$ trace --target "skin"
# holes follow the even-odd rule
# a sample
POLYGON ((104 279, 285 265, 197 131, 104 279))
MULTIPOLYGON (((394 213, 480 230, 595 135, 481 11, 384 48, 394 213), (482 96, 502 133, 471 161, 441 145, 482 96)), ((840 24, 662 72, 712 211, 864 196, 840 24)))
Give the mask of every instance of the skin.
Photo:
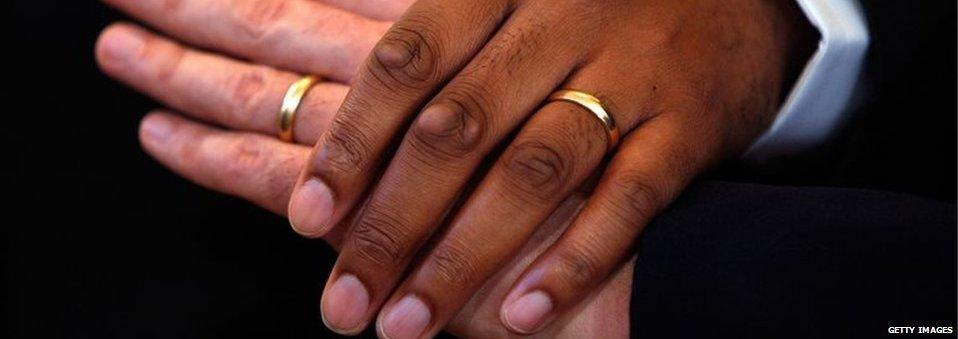
MULTIPOLYGON (((161 163, 185 178, 210 189, 246 199, 284 217, 289 194, 296 181, 299 171, 307 160, 310 150, 308 146, 286 144, 273 137, 249 131, 221 129, 164 111, 148 114, 142 121, 139 136, 144 149, 161 163)), ((523 337, 512 332, 499 322, 499 306, 511 286, 529 264, 560 236, 587 198, 586 194, 581 192, 572 196, 555 211, 511 262, 505 263, 497 274, 487 281, 447 326, 446 331, 464 338, 498 338, 523 337)), ((626 263, 606 282, 577 307, 533 337, 550 338, 628 338, 629 306, 634 258, 626 263)), ((334 233, 324 239, 335 248, 341 248, 341 238, 334 233)))
MULTIPOLYGON (((227 56, 199 51, 135 25, 120 22, 103 30, 96 48, 96 59, 105 73, 155 98, 168 106, 187 113, 187 117, 164 111, 151 112, 142 120, 139 136, 144 149, 159 162, 185 178, 209 189, 246 199, 267 210, 285 217, 291 190, 309 155, 309 148, 324 131, 349 89, 345 84, 324 81, 309 92, 297 115, 296 133, 298 144, 287 144, 276 139, 275 113, 286 87, 299 76, 291 72, 260 64, 247 63, 227 56)), ((586 199, 586 194, 581 192, 572 196, 546 220, 524 248, 475 294, 448 326, 447 331, 462 337, 516 337, 497 319, 500 302, 521 272, 562 233, 586 199)), ((541 333, 540 337, 628 337, 628 304, 634 260, 630 260, 607 282, 578 307, 541 333)), ((208 46, 225 42, 204 35, 215 34, 217 23, 192 21, 173 14, 184 8, 214 8, 200 2, 178 4, 185 7, 164 7, 161 2, 135 1, 113 1, 109 3, 193 44, 208 46), (179 31, 180 25, 187 25, 197 29, 179 31)), ((308 9, 318 17, 332 18, 327 24, 335 31, 337 27, 350 27, 381 34, 386 27, 325 5, 308 9)), ((326 45, 361 43, 350 36, 305 36, 316 43, 311 52, 328 61, 326 45)), ((236 53, 266 64, 283 62, 268 54, 256 56, 243 45, 233 42, 236 53)), ((322 70, 350 78, 349 62, 337 66, 315 65, 317 73, 322 70)), ((342 232, 333 231, 323 238, 335 248, 341 248, 342 232)), ((364 9, 360 0, 349 9, 357 13, 379 13, 374 9, 364 9)), ((357 60, 369 52, 358 49, 357 60)))
POLYGON ((320 236, 335 228, 348 227, 340 255, 324 291, 321 306, 327 325, 342 334, 358 333, 375 319, 380 336, 391 338, 432 337, 458 312, 473 293, 526 243, 547 216, 602 165, 610 139, 588 110, 566 102, 544 102, 552 92, 567 87, 598 95, 626 136, 613 154, 586 206, 560 238, 526 270, 505 299, 500 313, 504 325, 518 333, 537 333, 560 314, 574 307, 628 258, 642 229, 698 175, 723 160, 737 156, 766 128, 779 103, 789 71, 804 46, 795 3, 788 1, 754 0, 566 1, 536 0, 419 0, 391 27, 373 49, 324 135, 320 138, 293 192, 288 212, 294 229, 306 236, 320 236), (475 190, 464 190, 477 176, 480 180, 475 190), (437 235, 439 240, 432 246, 422 247, 437 235), (478 170, 486 162, 493 163, 488 171, 478 170), (448 219, 448 230, 436 231, 448 219))
POLYGON ((342 333, 358 333, 379 313, 379 335, 394 338, 432 336, 458 315, 469 314, 469 300, 482 299, 495 304, 506 328, 517 333, 533 333, 563 326, 623 264, 643 226, 697 174, 721 160, 737 155, 766 125, 777 103, 790 66, 803 60, 791 2, 740 0, 725 2, 693 1, 598 2, 490 1, 418 1, 398 23, 392 24, 409 1, 386 7, 381 1, 327 1, 107 0, 112 5, 189 44, 226 55, 198 52, 129 25, 108 28, 97 51, 102 68, 109 74, 199 120, 232 129, 276 135, 275 113, 286 87, 302 74, 321 74, 332 80, 315 87, 305 99, 297 119, 297 142, 318 145, 307 160, 291 152, 263 147, 254 137, 201 139, 208 152, 231 147, 225 140, 235 140, 233 159, 222 155, 201 174, 198 154, 185 145, 177 160, 150 153, 191 180, 251 200, 280 214, 276 201, 286 201, 293 190, 289 211, 295 230, 309 237, 324 236, 343 250, 320 305, 328 326, 342 333), (598 95, 626 135, 581 212, 521 273, 510 292, 498 298, 482 298, 491 281, 500 289, 502 263, 523 256, 552 216, 601 165, 607 142, 605 132, 588 111, 569 103, 540 104, 551 91, 567 86, 598 95), (236 182, 246 165, 273 173, 273 178, 295 175, 289 164, 306 167, 295 190, 280 185, 281 180, 236 182), (465 188, 482 163, 491 164, 474 189, 465 188), (260 152, 278 152, 285 157, 266 162, 260 152), (537 295, 538 306, 529 304, 524 295, 537 295), (490 150, 502 141, 506 145, 501 153, 490 150), (315 182, 329 191, 316 195, 315 182), (346 289, 336 286, 341 281, 352 281, 346 289))

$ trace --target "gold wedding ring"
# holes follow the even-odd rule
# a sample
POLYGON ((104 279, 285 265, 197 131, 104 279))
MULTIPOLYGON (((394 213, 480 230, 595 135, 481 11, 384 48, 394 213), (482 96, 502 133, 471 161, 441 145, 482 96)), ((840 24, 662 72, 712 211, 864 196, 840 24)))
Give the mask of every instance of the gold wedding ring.
POLYGON ((565 101, 577 104, 588 110, 599 119, 607 131, 608 137, 608 142, 607 151, 610 151, 618 145, 620 137, 620 132, 611 115, 605 109, 602 105, 600 100, 594 96, 580 91, 572 90, 559 90, 550 95, 548 102, 559 101, 565 101))
POLYGON ((299 106, 303 98, 310 88, 319 82, 319 78, 315 76, 305 76, 291 85, 284 96, 278 119, 279 129, 279 138, 285 142, 294 142, 294 132, 295 116, 299 106))

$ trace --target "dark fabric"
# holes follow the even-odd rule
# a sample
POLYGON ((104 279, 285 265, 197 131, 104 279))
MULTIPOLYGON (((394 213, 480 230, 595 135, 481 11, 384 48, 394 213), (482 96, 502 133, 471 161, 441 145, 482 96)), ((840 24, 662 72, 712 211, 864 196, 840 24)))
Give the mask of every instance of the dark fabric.
MULTIPOLYGON (((888 326, 955 326, 956 223, 954 206, 908 196, 868 191, 813 188, 787 188, 709 183, 695 186, 671 209, 648 228, 643 236, 633 289, 632 330, 636 337, 851 337, 886 336, 888 326)), ((909 193, 954 204, 956 191, 956 54, 955 1, 932 1, 860 0, 869 25, 871 38, 857 103, 843 131, 816 151, 781 159, 756 169, 732 163, 709 177, 781 185, 804 185, 867 188, 909 193)))
MULTIPOLYGON (((136 143, 137 124, 144 113, 160 105, 102 75, 96 68, 92 51, 98 32, 110 22, 125 19, 98 1, 51 1, 17 0, 4 2, 4 56, 12 59, 2 69, 6 104, 0 131, 2 193, 5 201, 0 228, 0 239, 2 338, 321 338, 333 336, 316 317, 316 299, 335 254, 326 247, 294 236, 285 221, 238 200, 207 191, 175 176, 145 155, 136 143)), ((836 143, 834 155, 819 166, 784 179, 742 175, 739 180, 862 187, 901 191, 954 202, 955 172, 954 1, 863 0, 870 21, 887 24, 873 27, 873 52, 865 68, 876 81, 863 111, 836 143)), ((656 329, 643 318, 637 323, 650 331, 656 329)), ((665 231, 654 225, 646 239, 665 231)), ((792 324, 781 331, 808 331, 792 324)), ((701 284, 714 290, 730 284, 701 284)), ((752 297, 730 305, 748 304, 752 297)), ((675 329, 695 325, 685 322, 675 329)))
POLYGON ((833 140, 810 152, 779 159, 756 168, 742 168, 737 164, 730 164, 722 171, 722 177, 728 180, 784 185, 804 185, 866 188, 909 193, 955 203, 956 194, 956 156, 956 99, 956 39, 956 1, 860 0, 870 31, 870 45, 863 68, 861 87, 846 124, 833 140))
POLYGON ((872 191, 824 188, 777 188, 767 186, 710 182, 694 185, 666 212, 649 225, 641 239, 638 263, 634 274, 631 325, 634 338, 688 337, 834 338, 871 337, 886 334, 888 326, 955 326, 956 226, 955 206, 910 196, 872 191))

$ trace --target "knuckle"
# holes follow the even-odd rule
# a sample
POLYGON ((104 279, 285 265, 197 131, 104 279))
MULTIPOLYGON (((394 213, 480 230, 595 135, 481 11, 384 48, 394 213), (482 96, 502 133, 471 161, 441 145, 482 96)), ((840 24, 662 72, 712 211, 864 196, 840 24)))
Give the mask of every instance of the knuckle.
POLYGON ((420 14, 411 13, 404 21, 397 24, 374 49, 369 67, 371 75, 387 85, 418 89, 440 78, 438 73, 441 53, 441 40, 436 32, 437 21, 420 14))
POLYGON ((301 166, 295 154, 269 149, 260 136, 256 135, 242 135, 232 142, 223 158, 231 160, 223 162, 222 175, 218 176, 224 183, 224 187, 235 187, 235 181, 259 183, 253 189, 248 185, 242 185, 253 190, 241 189, 235 193, 254 200, 273 201, 288 201, 297 172, 301 166))
POLYGON ((478 260, 477 256, 473 253, 465 243, 450 240, 438 246, 432 256, 434 273, 437 278, 448 286, 455 288, 467 288, 472 280, 479 275, 478 260))
POLYGON ((298 157, 294 154, 287 153, 277 157, 275 156, 270 159, 270 169, 264 172, 266 176, 263 181, 262 189, 266 190, 264 197, 270 202, 280 202, 279 204, 283 206, 287 205, 290 198, 295 180, 299 173, 299 171, 302 167, 302 163, 298 161, 298 157))
POLYGON ((616 213, 624 220, 634 220, 638 218, 642 220, 647 220, 652 218, 663 205, 663 193, 664 189, 655 184, 657 181, 646 174, 640 172, 631 171, 617 175, 611 178, 611 191, 614 195, 612 210, 616 213))
POLYGON ((248 178, 251 173, 263 173, 266 168, 269 164, 266 160, 264 147, 262 143, 251 135, 246 135, 238 138, 230 149, 228 159, 232 160, 224 163, 224 178, 248 178))
POLYGON ((413 139, 413 146, 422 153, 433 157, 446 159, 457 158, 470 154, 478 149, 486 132, 486 110, 475 100, 461 100, 449 98, 443 103, 430 106, 415 123, 411 132, 413 139))
POLYGON ((157 83, 170 84, 176 75, 180 73, 188 52, 184 49, 175 46, 155 39, 148 39, 144 42, 144 46, 138 57, 140 61, 146 64, 153 64, 157 83))
POLYGON ((537 140, 530 140, 516 144, 506 158, 504 168, 507 178, 512 181, 515 187, 525 195, 541 201, 546 201, 552 198, 562 190, 569 181, 571 173, 568 152, 548 143, 537 140))
POLYGON ((520 68, 539 57, 547 50, 552 48, 545 43, 549 41, 547 37, 550 32, 551 26, 543 18, 529 18, 527 22, 519 27, 514 27, 500 33, 494 40, 490 41, 481 54, 477 56, 475 63, 483 69, 488 69, 497 72, 503 72, 510 75, 514 73, 520 68))
POLYGON ((257 113, 261 111, 258 108, 262 101, 264 92, 268 82, 268 75, 266 70, 258 68, 256 69, 235 73, 229 81, 227 88, 229 89, 229 98, 233 105, 232 114, 242 122, 250 122, 257 117, 257 113))
POLYGON ((256 160, 250 162, 251 166, 245 177, 232 176, 232 180, 239 178, 253 185, 245 185, 244 190, 249 190, 242 195, 248 199, 264 202, 264 206, 274 204, 284 206, 288 205, 292 190, 303 164, 301 154, 293 150, 271 148, 262 135, 248 135, 243 138, 251 139, 243 142, 251 144, 247 148, 254 149, 258 156, 256 160))
POLYGON ((179 10, 182 6, 182 0, 163 0, 160 8, 167 13, 173 13, 179 10))
POLYGON ((323 138, 323 145, 316 157, 314 167, 318 172, 327 169, 342 173, 355 173, 365 168, 368 164, 370 155, 372 151, 370 140, 366 135, 364 125, 357 119, 351 119, 352 114, 340 114, 334 121, 323 138))
POLYGON ((571 244, 562 250, 557 252, 557 263, 555 271, 562 282, 574 290, 589 286, 600 276, 601 272, 599 261, 595 251, 589 250, 589 247, 583 245, 571 244))
MULTIPOLYGON (((206 156, 206 150, 211 147, 209 143, 189 142, 185 142, 176 145, 171 152, 184 164, 199 164, 206 160, 202 157, 206 156)), ((176 135, 173 133, 190 133, 190 135, 184 137, 184 140, 196 140, 201 138, 194 133, 196 132, 189 129, 181 129, 184 127, 178 123, 174 125, 175 132, 171 132, 170 135, 176 135)))
POLYGON ((353 231, 352 244, 358 257, 369 263, 384 267, 389 267, 401 261, 404 257, 402 249, 406 243, 404 230, 408 229, 404 227, 402 221, 388 213, 372 208, 364 212, 353 231))
POLYGON ((640 44, 646 54, 654 55, 669 52, 675 47, 679 40, 683 25, 678 25, 672 22, 673 18, 660 19, 665 23, 644 29, 643 34, 638 35, 640 44))
POLYGON ((247 37, 255 40, 259 40, 269 36, 272 31, 275 30, 282 18, 286 13, 289 5, 289 1, 273 0, 247 1, 236 0, 234 2, 236 24, 247 37))

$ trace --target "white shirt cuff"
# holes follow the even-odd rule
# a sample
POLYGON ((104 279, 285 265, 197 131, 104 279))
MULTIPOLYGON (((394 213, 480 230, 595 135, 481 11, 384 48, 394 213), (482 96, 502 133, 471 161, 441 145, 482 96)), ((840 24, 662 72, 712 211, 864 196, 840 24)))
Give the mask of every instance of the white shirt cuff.
POLYGON ((779 156, 798 153, 818 145, 827 140, 841 125, 851 98, 858 82, 860 71, 869 41, 868 29, 862 12, 856 0, 796 0, 810 21, 820 32, 821 38, 818 49, 804 69, 771 126, 751 147, 744 155, 745 161, 762 162, 779 156))

